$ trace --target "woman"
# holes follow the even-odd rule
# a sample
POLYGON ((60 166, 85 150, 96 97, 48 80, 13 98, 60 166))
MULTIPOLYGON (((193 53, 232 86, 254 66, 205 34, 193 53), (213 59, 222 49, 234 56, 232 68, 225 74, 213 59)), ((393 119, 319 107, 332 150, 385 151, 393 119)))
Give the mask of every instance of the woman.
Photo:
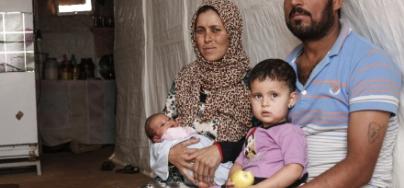
POLYGON ((203 149, 187 149, 187 146, 199 141, 191 139, 172 147, 169 154, 169 162, 178 168, 184 176, 187 169, 194 171, 194 183, 211 184, 215 170, 221 162, 233 161, 239 153, 243 142, 243 137, 251 124, 252 115, 248 98, 247 88, 243 80, 249 69, 249 60, 243 48, 241 39, 242 31, 242 20, 237 6, 228 0, 208 0, 203 3, 192 18, 191 34, 193 46, 197 59, 192 63, 186 66, 180 71, 170 92, 166 104, 165 113, 169 116, 176 119, 180 126, 190 126, 194 128, 200 133, 208 136, 215 140, 216 144, 203 149))

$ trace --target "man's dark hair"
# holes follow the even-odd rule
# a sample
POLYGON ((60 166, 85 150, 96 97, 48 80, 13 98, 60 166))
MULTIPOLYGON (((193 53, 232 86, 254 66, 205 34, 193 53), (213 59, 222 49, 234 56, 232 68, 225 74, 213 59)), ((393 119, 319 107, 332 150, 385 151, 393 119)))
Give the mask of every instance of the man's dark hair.
POLYGON ((263 81, 268 78, 272 80, 281 81, 285 82, 290 90, 291 92, 296 90, 296 75, 294 69, 286 62, 280 59, 266 59, 257 64, 251 71, 249 74, 249 77, 248 86, 250 90, 252 82, 256 80, 263 81))
POLYGON ((156 113, 154 114, 153 114, 146 119, 145 124, 145 132, 148 138, 152 141, 154 135, 155 137, 156 133, 151 127, 150 124, 153 119, 160 115, 165 115, 162 113, 156 113))

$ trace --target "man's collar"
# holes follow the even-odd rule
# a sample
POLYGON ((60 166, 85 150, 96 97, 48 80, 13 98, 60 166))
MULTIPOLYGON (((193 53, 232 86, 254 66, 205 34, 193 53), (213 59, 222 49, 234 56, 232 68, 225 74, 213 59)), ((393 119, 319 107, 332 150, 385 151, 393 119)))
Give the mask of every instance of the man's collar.
POLYGON ((332 57, 333 56, 338 55, 338 54, 342 48, 344 43, 346 39, 350 34, 352 32, 352 28, 351 28, 349 23, 348 22, 348 21, 341 19, 340 21, 341 29, 338 37, 333 46, 330 50, 328 54, 328 56, 332 57))

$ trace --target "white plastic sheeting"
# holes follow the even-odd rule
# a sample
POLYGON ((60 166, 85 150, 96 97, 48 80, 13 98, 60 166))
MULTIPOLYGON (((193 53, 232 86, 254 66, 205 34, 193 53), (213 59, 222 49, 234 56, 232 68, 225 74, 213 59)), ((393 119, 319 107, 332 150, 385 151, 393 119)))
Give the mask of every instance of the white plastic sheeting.
MULTIPOLYGON (((148 141, 144 135, 143 125, 145 117, 162 109, 168 89, 180 68, 193 60, 193 50, 190 44, 189 28, 191 16, 198 5, 200 0, 145 0, 141 1, 122 0, 115 1, 116 9, 115 16, 117 29, 116 36, 115 60, 117 69, 118 101, 117 128, 118 128, 116 156, 117 158, 140 166, 148 170, 148 141)), ((290 34, 284 23, 283 8, 283 0, 235 0, 241 10, 244 20, 244 45, 253 65, 259 61, 268 58, 284 58, 299 41, 290 34)), ((343 8, 342 17, 352 23, 355 30, 389 52, 402 71, 404 70, 404 24, 401 24, 401 19, 404 15, 404 0, 346 0, 343 8)), ((403 124, 400 129, 395 155, 395 187, 404 187, 404 182, 399 182, 398 174, 404 174, 404 168, 402 163, 399 159, 403 160, 404 130, 403 124)), ((403 121, 403 110, 400 110, 399 119, 403 121)), ((403 109, 403 103, 399 109, 403 109)))
POLYGON ((145 107, 143 97, 143 86, 142 82, 143 78, 142 74, 145 62, 144 48, 145 40, 142 1, 124 0, 114 1, 115 9, 115 30, 114 59, 116 75, 117 97, 116 122, 116 144, 115 155, 121 161, 129 162, 144 167, 148 164, 148 144, 143 129, 142 123, 145 117, 145 107))

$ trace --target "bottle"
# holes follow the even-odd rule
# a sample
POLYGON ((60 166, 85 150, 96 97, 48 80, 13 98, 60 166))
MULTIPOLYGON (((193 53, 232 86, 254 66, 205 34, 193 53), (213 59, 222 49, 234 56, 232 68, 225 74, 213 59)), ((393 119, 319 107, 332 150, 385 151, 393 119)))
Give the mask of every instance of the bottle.
POLYGON ((95 76, 94 73, 95 66, 91 58, 82 58, 80 64, 80 80, 93 79, 94 79, 95 76))
POLYGON ((87 60, 88 62, 87 75, 87 79, 95 79, 95 65, 93 61, 92 62, 92 58, 88 58, 87 60))
POLYGON ((47 57, 46 61, 45 62, 44 79, 47 80, 57 80, 58 78, 58 66, 56 58, 47 57))
POLYGON ((72 79, 74 80, 78 80, 79 78, 80 71, 79 69, 79 65, 77 63, 76 58, 74 54, 72 54, 70 60, 71 65, 72 63, 72 79))
POLYGON ((72 80, 72 66, 70 62, 68 60, 66 55, 67 54, 63 55, 63 59, 60 66, 60 72, 59 79, 64 80, 72 80))

